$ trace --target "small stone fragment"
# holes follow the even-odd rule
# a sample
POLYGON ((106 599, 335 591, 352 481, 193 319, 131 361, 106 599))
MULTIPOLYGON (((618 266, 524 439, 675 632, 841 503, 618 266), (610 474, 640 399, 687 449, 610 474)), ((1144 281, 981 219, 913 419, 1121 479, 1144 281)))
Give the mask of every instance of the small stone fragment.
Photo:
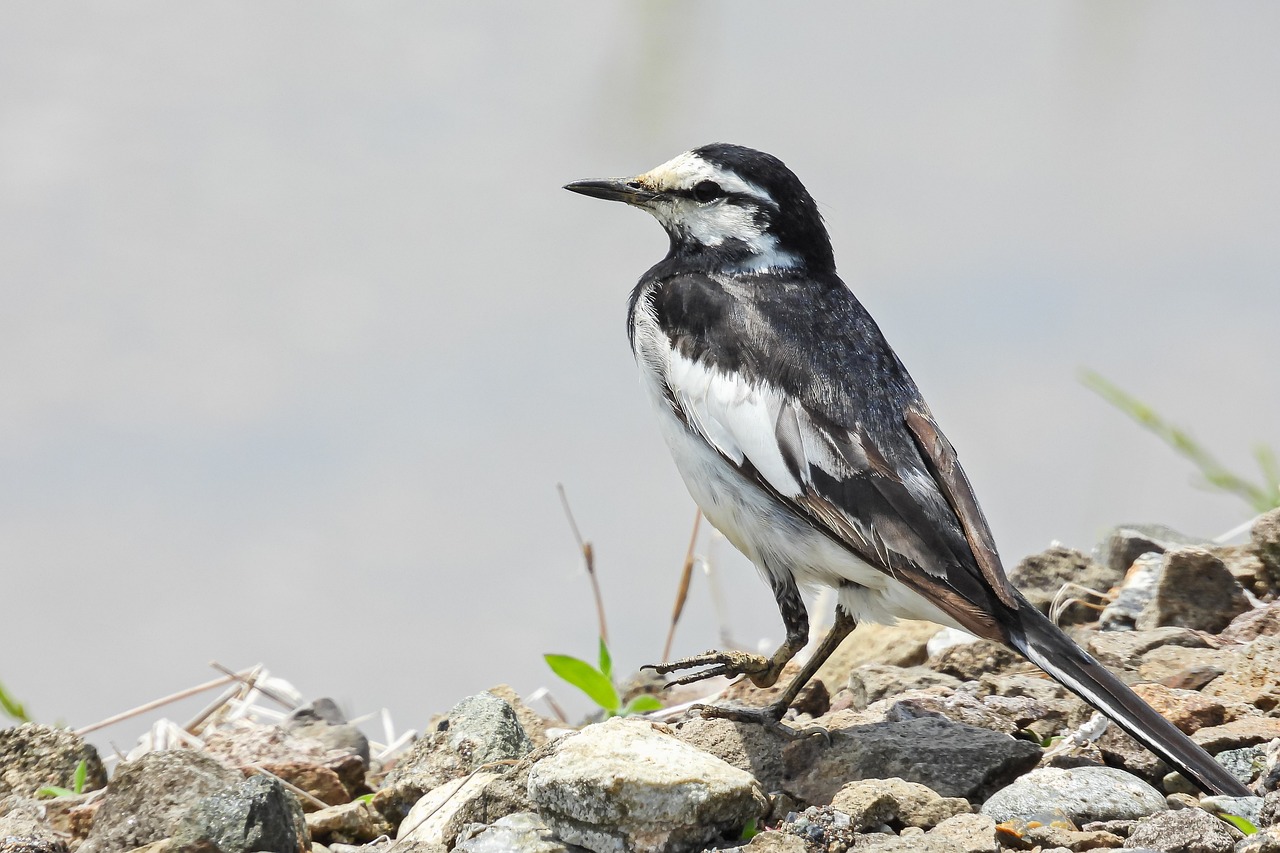
POLYGON ((1167 811, 1144 818, 1136 824, 1132 833, 1124 844, 1125 849, 1147 848, 1168 853, 1232 853, 1236 841, 1224 822, 1206 812, 1196 809, 1182 809, 1175 811, 1167 811))
POLYGON ((306 825, 312 839, 321 843, 362 844, 393 832, 394 828, 364 799, 307 813, 305 817, 306 825))
POLYGON ((1262 829, 1238 842, 1233 853, 1280 853, 1280 828, 1271 827, 1262 829))
POLYGON ((844 786, 833 796, 831 807, 848 815, 856 831, 863 832, 884 824, 892 826, 911 826, 930 829, 953 815, 971 813, 971 808, 967 800, 960 798, 944 798, 928 787, 898 778, 853 781, 844 786))

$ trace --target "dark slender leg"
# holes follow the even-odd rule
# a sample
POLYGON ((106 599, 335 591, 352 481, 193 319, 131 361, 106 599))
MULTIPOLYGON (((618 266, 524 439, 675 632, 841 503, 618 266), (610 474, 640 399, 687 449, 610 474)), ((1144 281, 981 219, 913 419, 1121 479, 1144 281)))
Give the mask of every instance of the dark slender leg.
POLYGON ((775 727, 783 717, 802 689, 856 626, 857 621, 837 606, 835 623, 797 674, 791 680, 781 695, 772 704, 760 709, 744 709, 715 706, 698 706, 703 715, 730 719, 745 722, 758 722, 775 727))
POLYGON ((757 687, 765 688, 774 685, 786 664, 807 644, 809 624, 806 608, 794 580, 788 575, 774 584, 774 592, 787 632, 786 640, 771 657, 739 651, 711 651, 674 661, 643 667, 663 674, 700 667, 706 668, 672 680, 671 685, 687 684, 717 676, 748 676, 757 687))

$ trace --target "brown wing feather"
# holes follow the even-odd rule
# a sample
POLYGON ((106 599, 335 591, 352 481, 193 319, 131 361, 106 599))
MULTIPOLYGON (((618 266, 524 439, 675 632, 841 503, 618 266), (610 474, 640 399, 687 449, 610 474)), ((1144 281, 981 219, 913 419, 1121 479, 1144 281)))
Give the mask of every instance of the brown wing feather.
POLYGON ((962 525, 963 531, 984 578, 1002 602, 1011 608, 1018 609, 1018 603, 1014 591, 1005 574, 988 525, 953 447, 927 412, 908 410, 905 415, 905 422, 940 489, 962 525))

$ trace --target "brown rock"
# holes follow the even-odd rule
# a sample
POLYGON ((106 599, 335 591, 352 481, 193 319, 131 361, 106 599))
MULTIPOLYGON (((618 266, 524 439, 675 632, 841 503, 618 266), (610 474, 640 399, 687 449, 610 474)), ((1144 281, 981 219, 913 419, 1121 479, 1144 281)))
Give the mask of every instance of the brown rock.
POLYGON ((1156 682, 1170 688, 1193 691, 1199 691, 1225 671, 1221 667, 1212 665, 1200 665, 1185 668, 1169 675, 1156 682))
POLYGON ((384 835, 390 835, 394 830, 367 801, 361 800, 315 811, 306 815, 306 824, 312 840, 324 844, 364 844, 384 835))
POLYGON ((1250 606, 1241 588, 1221 560, 1204 548, 1188 546, 1169 551, 1165 555, 1154 595, 1137 617, 1135 628, 1141 631, 1167 626, 1182 627, 1215 633, 1224 629, 1234 617, 1249 610, 1250 606))
POLYGON ((1148 683, 1133 684, 1133 690, 1158 712, 1185 733, 1189 735, 1204 727, 1222 725, 1225 720, 1225 708, 1221 702, 1189 690, 1175 690, 1158 683, 1148 683))
POLYGON ((1254 716, 1237 719, 1224 724, 1200 729, 1191 736, 1193 740, 1211 754, 1226 750, 1250 746, 1280 738, 1280 719, 1271 717, 1254 716))
POLYGON ((1231 656, 1223 674, 1209 684, 1203 691, 1208 695, 1253 705, 1264 711, 1269 711, 1280 704, 1280 637, 1261 637, 1231 656))
POLYGON ((1271 636, 1280 635, 1280 604, 1274 603, 1262 607, 1250 609, 1236 617, 1221 634, 1221 638, 1225 641, 1240 643, 1248 643, 1262 636, 1271 636))
POLYGON ((872 703, 888 697, 896 696, 910 690, 926 690, 934 688, 946 688, 947 693, 961 684, 959 679, 923 666, 904 667, 876 664, 866 664, 855 669, 849 676, 848 687, 852 695, 852 707, 859 710, 866 708, 872 703))
POLYGON ((322 765, 300 762, 266 763, 260 766, 269 773, 302 790, 323 804, 319 804, 306 797, 298 797, 304 812, 313 812, 328 806, 340 805, 350 801, 352 796, 335 771, 322 765))
POLYGON ((985 674, 1034 670, 1034 666, 1015 652, 1000 643, 982 639, 969 643, 964 643, 948 647, 926 661, 925 666, 936 671, 950 675, 963 681, 979 680, 985 674))
POLYGON ((1090 637, 1084 645, 1104 666, 1121 676, 1125 671, 1131 674, 1137 670, 1143 656, 1155 649, 1170 646, 1186 649, 1206 649, 1209 644, 1203 636, 1184 628, 1169 627, 1145 631, 1123 631, 1101 632, 1090 637))
MULTIPOLYGON (((1064 586, 1069 584, 1103 593, 1121 581, 1128 566, 1118 570, 1095 561, 1090 557, 1076 550, 1060 546, 1054 546, 1044 552, 1026 557, 1009 573, 1009 579, 1037 609, 1046 614, 1064 586)), ((1095 622, 1099 613, 1077 601, 1064 608, 1057 621, 1061 625, 1095 622)), ((1080 598, 1084 593, 1079 590, 1068 590, 1069 598, 1080 598)))

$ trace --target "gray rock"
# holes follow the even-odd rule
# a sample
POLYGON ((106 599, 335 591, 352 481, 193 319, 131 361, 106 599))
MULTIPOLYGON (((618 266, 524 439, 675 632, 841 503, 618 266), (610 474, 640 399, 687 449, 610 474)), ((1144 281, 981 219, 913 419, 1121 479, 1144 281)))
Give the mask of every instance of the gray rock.
POLYGON ((1251 546, 1269 575, 1271 589, 1274 590, 1277 579, 1280 579, 1280 508, 1268 512, 1256 521, 1251 531, 1251 546))
POLYGON ((960 680, 950 675, 937 672, 925 666, 902 667, 879 664, 867 664, 858 667, 851 672, 848 679, 848 688, 852 695, 851 707, 857 710, 866 709, 871 703, 912 690, 923 690, 933 688, 954 688, 960 685, 960 680))
POLYGON ((1138 616, 1135 626, 1137 630, 1148 630, 1159 627, 1174 626, 1216 633, 1226 628, 1234 617, 1249 610, 1250 605, 1238 583, 1222 562, 1206 549, 1195 547, 1183 547, 1166 552, 1154 595, 1138 616))
POLYGON ((522 812, 501 818, 489 826, 476 824, 459 834, 457 844, 454 848, 455 853, 541 853, 584 853, 585 849, 574 845, 568 845, 556 838, 545 823, 536 813, 522 812))
POLYGON ((32 723, 27 723, 0 731, 0 799, 12 794, 32 797, 41 787, 52 786, 73 789, 76 767, 83 760, 86 766, 85 791, 98 790, 107 784, 107 774, 95 748, 70 731, 32 723))
POLYGON ((1166 811, 1140 820, 1124 844, 1125 849, 1149 848, 1167 853, 1234 853, 1235 839, 1224 822, 1206 812, 1195 809, 1182 809, 1174 811, 1166 811))
POLYGON ((181 848, 195 848, 203 844, 213 844, 222 853, 298 853, 308 848, 310 843, 302 810, 295 796, 277 779, 262 775, 257 775, 243 781, 232 788, 212 794, 198 801, 182 819, 173 833, 173 841, 181 848))
POLYGON ((696 716, 688 719, 677 728, 676 735, 679 739, 736 767, 751 774, 769 791, 780 790, 785 771, 782 755, 783 747, 791 741, 775 731, 753 723, 745 723, 716 718, 696 716))
POLYGON ((1123 580, 1113 600, 1105 606, 1098 621, 1100 632, 1125 632, 1133 630, 1140 615, 1154 596, 1163 564, 1162 554, 1148 553, 1137 558, 1123 580))
POLYGON ((1239 748, 1223 750, 1215 755, 1215 759, 1226 768, 1239 780, 1244 784, 1251 785, 1269 766, 1267 750, 1263 744, 1239 748))
POLYGON ((749 774, 672 736, 669 729, 644 721, 616 718, 588 727, 549 746, 550 754, 535 763, 528 772, 528 796, 559 838, 598 851, 673 851, 693 849, 764 814, 769 804, 758 782, 749 774))
POLYGON ((481 765, 500 760, 521 759, 532 750, 533 744, 519 722, 516 712, 509 703, 490 693, 484 692, 460 701, 435 731, 417 741, 408 755, 401 758, 374 796, 373 804, 394 826, 398 826, 422 795, 450 781, 462 777, 481 765))
POLYGON ((1000 822, 1015 820, 1031 820, 1042 814, 1062 813, 1078 826, 1091 822, 1140 818, 1166 809, 1164 796, 1156 789, 1130 774, 1109 767, 1078 767, 1069 769, 1043 768, 1032 771, 991 796, 982 807, 981 812, 1000 822))
POLYGON ((811 738, 791 744, 783 751, 788 770, 787 791, 809 803, 828 803, 845 781, 896 777, 925 785, 944 796, 980 799, 1036 765, 1042 752, 1037 745, 994 732, 941 719, 927 718, 904 722, 857 725, 830 731, 831 739, 811 738))
POLYGON ((1261 811, 1263 804, 1263 798, 1256 796, 1241 797, 1219 796, 1205 796, 1200 799, 1199 807, 1215 815, 1234 815, 1245 819, 1257 826, 1261 824, 1261 811))
POLYGON ((851 782, 843 786, 832 799, 831 807, 850 816, 855 831, 864 832, 884 824, 897 827, 912 826, 928 829, 957 814, 966 814, 972 811, 967 800, 960 798, 944 798, 926 786, 896 778, 851 782))
POLYGON ((946 841, 956 846, 961 853, 998 853, 999 847, 997 838, 995 821, 985 815, 969 813, 960 813, 941 822, 927 833, 926 839, 935 838, 946 841))
POLYGON ((1260 821, 1259 826, 1280 826, 1280 791, 1268 791, 1263 798, 1263 804, 1259 814, 1260 821))
POLYGON ((0 798, 0 853, 66 853, 67 846, 46 821, 42 813, 42 806, 37 800, 16 796, 0 798))
MULTIPOLYGON (((1099 562, 1076 550, 1055 545, 1042 553, 1025 557, 1009 574, 1009 579, 1037 609, 1046 614, 1062 588, 1069 583, 1104 593, 1123 579, 1127 566, 1121 570, 1099 562)), ((1098 612, 1077 602, 1066 607, 1059 618, 1059 624, 1063 625, 1094 622, 1098 612)), ((1070 597, 1079 598, 1084 594, 1078 590, 1067 592, 1070 597)))
POLYGON ((1161 554, 1176 547, 1189 545, 1206 546, 1213 544, 1211 540, 1186 535, 1163 525, 1153 524, 1126 524, 1117 526, 1104 539, 1097 549, 1099 557, 1114 571, 1125 574, 1139 557, 1149 553, 1161 554))
POLYGON ((107 787, 105 798, 95 817, 92 829, 77 853, 113 853, 139 847, 171 836, 184 816, 204 797, 231 790, 243 777, 201 753, 188 750, 172 750, 149 753, 119 766, 107 787))

